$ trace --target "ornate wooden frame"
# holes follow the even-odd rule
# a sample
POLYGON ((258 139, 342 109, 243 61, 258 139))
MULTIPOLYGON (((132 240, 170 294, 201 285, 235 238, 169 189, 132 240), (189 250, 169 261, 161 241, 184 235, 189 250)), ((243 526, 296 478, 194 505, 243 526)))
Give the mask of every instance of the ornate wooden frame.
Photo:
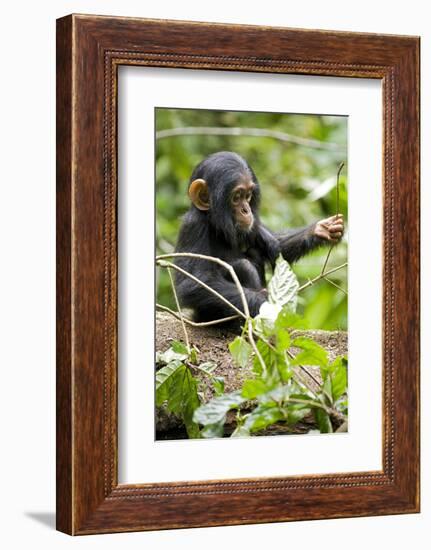
POLYGON ((106 17, 73 15, 57 20, 57 510, 57 529, 70 534, 79 534, 312 519, 419 512, 419 38, 413 37, 106 17), (382 80, 384 108, 384 185, 383 424, 383 471, 200 482, 118 485, 117 477, 117 361, 116 148, 116 109, 117 67, 124 64, 147 66, 374 78, 382 80))

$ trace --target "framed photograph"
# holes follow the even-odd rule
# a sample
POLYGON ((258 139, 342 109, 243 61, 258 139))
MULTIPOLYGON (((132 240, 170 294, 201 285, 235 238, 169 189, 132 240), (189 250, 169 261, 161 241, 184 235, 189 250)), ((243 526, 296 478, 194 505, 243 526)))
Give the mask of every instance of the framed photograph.
POLYGON ((419 512, 419 38, 415 37, 78 15, 57 20, 57 528, 70 535, 419 512))

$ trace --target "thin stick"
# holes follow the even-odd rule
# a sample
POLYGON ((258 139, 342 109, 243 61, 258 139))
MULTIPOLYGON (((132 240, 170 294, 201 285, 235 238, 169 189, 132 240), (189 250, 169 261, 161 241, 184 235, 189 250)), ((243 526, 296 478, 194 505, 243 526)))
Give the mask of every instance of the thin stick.
MULTIPOLYGON (((339 179, 341 171, 344 166, 344 162, 342 162, 339 166, 337 171, 336 182, 336 216, 340 215, 339 214, 339 179)), ((325 270, 331 254, 332 250, 334 247, 334 243, 332 243, 329 249, 324 263, 322 268, 321 273, 324 273, 325 270)))
POLYGON ((323 278, 329 283, 331 284, 339 290, 343 292, 343 293, 347 295, 348 294, 345 289, 338 285, 333 281, 325 276, 323 278))
MULTIPOLYGON (((302 365, 297 365, 298 367, 312 379, 319 388, 321 385, 321 383, 302 365)), ((287 353, 292 360, 293 358, 294 360, 295 356, 290 350, 286 350, 287 353)), ((307 390, 308 389, 314 393, 313 389, 307 386, 307 390)))
MULTIPOLYGON (((237 315, 227 317, 207 322, 195 322, 191 320, 184 316, 182 318, 186 324, 195 327, 202 327, 214 325, 237 319, 240 317, 237 315)), ((181 320, 181 317, 178 312, 176 312, 165 306, 156 303, 156 309, 167 312, 176 318, 176 319, 181 320)))
POLYGON ((311 407, 320 408, 333 418, 337 420, 342 422, 346 421, 345 415, 334 409, 323 404, 313 401, 299 399, 293 398, 288 398, 288 402, 308 405, 311 407))
POLYGON ((179 314, 179 316, 182 326, 185 337, 185 338, 186 345, 189 355, 191 350, 187 331, 185 325, 183 315, 180 306, 176 290, 175 285, 170 268, 167 269, 169 275, 173 292, 175 299, 176 304, 179 314))
POLYGON ((311 286, 315 283, 321 279, 325 278, 326 276, 339 270, 347 266, 349 262, 346 262, 342 264, 325 272, 320 274, 303 285, 298 288, 298 292, 299 292, 311 286))
POLYGON ((208 291, 217 296, 245 319, 248 326, 248 337, 251 345, 262 367, 263 371, 266 371, 266 365, 256 345, 253 334, 252 319, 251 319, 248 305, 243 288, 232 266, 220 259, 204 255, 189 253, 174 253, 170 254, 166 254, 156 257, 156 262, 171 257, 192 257, 207 260, 223 266, 230 274, 238 290, 242 303, 244 309, 244 313, 239 310, 235 305, 230 302, 220 294, 194 276, 189 273, 178 266, 170 262, 166 262, 158 265, 165 265, 165 267, 171 267, 181 272, 208 290, 208 291))
POLYGON ((160 266, 165 267, 169 267, 178 271, 196 282, 211 293, 216 296, 225 303, 235 310, 239 315, 245 319, 247 319, 246 315, 233 304, 216 291, 203 282, 199 279, 183 269, 175 264, 171 263, 172 262, 163 261, 163 264, 159 263, 160 266))

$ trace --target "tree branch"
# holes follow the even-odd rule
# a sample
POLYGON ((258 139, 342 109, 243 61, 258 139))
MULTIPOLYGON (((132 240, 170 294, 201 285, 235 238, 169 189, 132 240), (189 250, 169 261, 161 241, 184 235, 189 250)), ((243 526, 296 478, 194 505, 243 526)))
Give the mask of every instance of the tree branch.
POLYGON ((338 144, 329 142, 324 142, 317 140, 305 138, 289 134, 279 131, 260 128, 226 127, 180 127, 176 128, 168 129, 156 132, 156 140, 179 136, 190 135, 204 135, 237 136, 265 137, 309 148, 325 150, 336 152, 345 153, 346 149, 338 144))
POLYGON ((256 345, 253 334, 252 317, 251 319, 247 300, 243 288, 237 276, 235 271, 231 265, 218 258, 209 256, 191 253, 173 253, 171 254, 166 254, 156 257, 156 263, 164 267, 171 267, 179 271, 199 284, 218 297, 244 318, 246 322, 248 330, 248 338, 253 349, 264 371, 266 371, 266 365, 256 345), (194 276, 178 266, 170 262, 166 262, 165 259, 171 257, 192 257, 213 262, 223 266, 230 274, 238 290, 244 310, 244 313, 239 310, 235 305, 230 302, 220 294, 194 276))
POLYGON ((310 280, 306 283, 298 288, 298 292, 299 292, 311 286, 321 279, 325 279, 328 275, 337 271, 347 266, 349 262, 346 262, 342 264, 325 272, 326 273, 321 273, 317 276, 310 280))
MULTIPOLYGON (((186 324, 195 327, 202 327, 215 325, 223 323, 229 321, 234 320, 239 318, 239 314, 207 322, 195 322, 183 316, 182 318, 186 324)), ((181 320, 181 317, 179 313, 172 310, 166 306, 161 305, 156 303, 156 309, 167 312, 176 318, 176 319, 181 320)))

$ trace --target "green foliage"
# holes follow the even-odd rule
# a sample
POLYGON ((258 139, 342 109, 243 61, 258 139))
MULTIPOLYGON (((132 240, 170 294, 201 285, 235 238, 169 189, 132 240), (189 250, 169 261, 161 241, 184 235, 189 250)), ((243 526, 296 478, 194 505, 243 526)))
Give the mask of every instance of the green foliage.
POLYGON ((217 365, 211 361, 198 364, 198 351, 195 347, 188 350, 186 345, 178 341, 173 341, 170 348, 164 352, 156 352, 156 364, 163 366, 156 371, 156 408, 166 404, 168 410, 182 419, 189 438, 199 438, 206 435, 210 430, 206 430, 201 434, 198 424, 192 419, 197 408, 201 405, 201 401, 198 389, 198 381, 192 373, 192 369, 202 372, 209 378, 213 385, 215 395, 222 395, 224 391, 224 381, 223 377, 213 375, 217 365))
MULTIPOLYGON (((286 261, 279 259, 277 265, 276 281, 272 287, 274 303, 262 307, 259 316, 253 320, 253 327, 260 337, 256 343, 257 353, 253 354, 253 349, 245 335, 236 337, 229 347, 234 361, 244 368, 251 360, 253 368, 254 377, 244 381, 241 389, 232 393, 219 395, 207 403, 197 408, 193 417, 194 422, 203 426, 202 434, 206 437, 220 437, 227 413, 230 409, 237 409, 246 401, 253 400, 256 404, 251 412, 243 416, 237 414, 237 426, 231 437, 245 437, 265 429, 274 424, 281 423, 290 430, 312 411, 318 428, 321 433, 330 433, 334 431, 330 414, 337 416, 347 413, 347 358, 339 356, 330 364, 327 351, 313 340, 306 337, 291 338, 290 331, 299 324, 299 317, 291 312, 292 296, 286 301, 286 293, 276 290, 284 287, 287 280, 291 278, 291 271, 286 261), (323 385, 317 390, 312 390, 306 387, 295 378, 294 366, 319 366, 323 385)), ((296 297, 298 287, 292 294, 296 297)))
POLYGON ((292 338, 291 332, 302 325, 302 319, 291 309, 298 296, 298 283, 287 262, 280 257, 277 261, 274 277, 269 284, 271 302, 264 303, 257 318, 245 320, 252 325, 253 338, 248 334, 245 327, 242 335, 235 338, 228 346, 234 363, 240 368, 252 367, 252 376, 244 380, 241 389, 230 393, 224 393, 224 379, 215 375, 217 365, 212 362, 199 363, 198 349, 190 348, 181 342, 175 340, 167 351, 157 353, 156 362, 162 365, 156 373, 156 406, 166 405, 168 410, 182 419, 189 438, 210 438, 223 436, 227 413, 233 409, 237 410, 237 425, 231 437, 246 437, 280 422, 289 431, 307 415, 313 412, 316 424, 321 434, 334 432, 331 415, 339 418, 347 414, 347 358, 340 356, 330 363, 327 351, 312 339, 303 336, 292 338), (322 383, 318 390, 307 387, 295 375, 295 369, 299 366, 319 367, 322 383), (198 380, 193 376, 193 369, 207 376, 212 384, 215 396, 205 404, 201 403, 198 380), (248 414, 242 415, 240 409, 246 401, 255 404, 248 414))
POLYGON ((299 284, 296 276, 282 256, 281 255, 277 258, 273 276, 268 285, 268 294, 269 302, 273 304, 278 304, 281 306, 288 306, 287 309, 295 313, 297 304, 297 295, 299 284))
POLYGON ((301 349, 301 350, 291 362, 292 365, 301 365, 299 364, 312 365, 322 367, 326 367, 328 362, 328 356, 326 350, 309 338, 303 337, 293 339, 292 345, 301 349))
MULTIPOLYGON (((254 377, 244 381, 241 389, 232 393, 220 395, 198 408, 194 414, 193 420, 203 427, 204 437, 220 437, 227 412, 233 408, 238 409, 245 401, 254 400, 256 405, 250 413, 244 416, 237 415, 237 426, 231 437, 245 437, 256 433, 277 423, 282 423, 287 429, 292 428, 312 411, 318 428, 321 433, 329 433, 333 431, 330 411, 341 413, 346 412, 346 408, 337 408, 337 401, 342 397, 346 398, 347 384, 346 358, 338 357, 330 364, 326 350, 309 338, 303 337, 292 339, 286 326, 289 310, 288 304, 282 309, 273 323, 269 340, 258 339, 257 348, 264 364, 256 355, 252 358, 254 377), (298 365, 319 366, 323 383, 319 391, 314 392, 297 382, 292 367, 298 365), (287 351, 291 349, 301 349, 294 359, 290 358, 287 351)), ((245 336, 236 337, 234 349, 236 356, 242 340, 241 347, 249 349, 245 336)), ((267 335, 269 330, 267 324, 266 329, 267 335)))
POLYGON ((252 354, 252 347, 244 338, 237 336, 233 342, 229 344, 229 349, 234 360, 240 367, 245 367, 247 364, 252 354))
MULTIPOLYGON (((267 129, 283 132, 300 137, 338 144, 339 150, 314 149, 265 137, 243 136, 219 136, 193 135, 169 137, 157 140, 156 155, 156 207, 157 253, 171 252, 176 241, 182 216, 189 207, 187 187, 192 170, 207 154, 222 150, 233 150, 244 156, 252 166, 262 186, 261 219, 273 230, 303 226, 336 213, 335 177, 339 163, 346 160, 347 132, 347 118, 338 116, 223 111, 188 109, 163 109, 156 109, 156 131, 190 126, 233 127, 267 129)), ((347 296, 328 283, 320 283, 310 287, 298 299, 298 311, 309 327, 331 330, 347 329, 347 296)), ((301 284, 318 275, 328 249, 323 247, 297 262, 293 268, 301 284)), ((169 278, 165 270, 157 268, 157 302, 175 309, 169 278)), ((347 255, 347 243, 342 241, 332 252, 329 268, 344 262, 347 255)), ((340 211, 347 219, 346 167, 340 176, 340 211)), ((347 287, 347 270, 341 270, 330 277, 334 282, 343 288, 347 287)))
POLYGON ((197 390, 197 382, 191 373, 189 368, 179 360, 175 359, 156 372, 156 406, 160 406, 166 401, 168 410, 182 419, 187 431, 188 438, 200 438, 200 431, 198 426, 193 420, 194 411, 199 407, 200 401, 197 390))

